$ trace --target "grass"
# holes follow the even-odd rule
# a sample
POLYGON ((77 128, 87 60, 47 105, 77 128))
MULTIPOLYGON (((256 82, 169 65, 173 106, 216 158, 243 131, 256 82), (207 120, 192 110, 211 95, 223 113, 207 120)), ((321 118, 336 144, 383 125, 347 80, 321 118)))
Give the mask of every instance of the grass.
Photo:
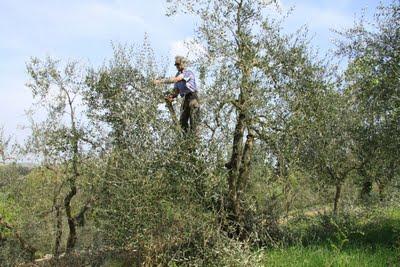
POLYGON ((365 212, 354 214, 346 214, 336 218, 325 216, 306 217, 289 222, 285 229, 290 234, 294 241, 285 247, 266 250, 261 254, 263 266, 311 266, 357 266, 355 267, 364 266, 400 266, 400 209, 395 209, 371 209, 365 212))
POLYGON ((315 246, 302 247, 304 246, 295 246, 284 249, 275 249, 265 252, 265 256, 263 262, 264 266, 283 266, 287 267, 292 266, 307 267, 338 266, 355 266, 359 267, 364 266, 380 266, 384 267, 389 266, 400 266, 400 260, 394 250, 386 247, 378 247, 374 249, 368 249, 360 247, 352 247, 344 249, 340 251, 327 247, 315 246))

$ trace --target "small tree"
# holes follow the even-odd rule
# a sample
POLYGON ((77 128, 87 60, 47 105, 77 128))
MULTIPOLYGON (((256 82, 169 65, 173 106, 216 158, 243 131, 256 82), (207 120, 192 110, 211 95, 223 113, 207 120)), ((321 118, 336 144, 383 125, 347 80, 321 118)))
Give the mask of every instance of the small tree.
POLYGON ((354 27, 346 31, 340 32, 342 38, 338 43, 338 54, 347 57, 349 61, 349 65, 346 71, 347 92, 351 97, 353 110, 358 113, 359 120, 358 124, 357 137, 360 147, 359 159, 362 163, 358 173, 363 177, 363 185, 362 194, 367 197, 372 190, 371 182, 376 181, 381 193, 388 182, 398 175, 399 171, 400 131, 399 127, 400 107, 399 91, 400 85, 398 77, 400 69, 400 40, 399 36, 400 26, 400 8, 399 1, 395 0, 386 5, 380 4, 375 14, 374 21, 368 22, 362 18, 354 27))
POLYGON ((346 103, 346 97, 338 92, 329 91, 324 95, 320 95, 318 101, 311 106, 318 105, 318 111, 308 115, 309 123, 301 133, 304 142, 300 146, 300 157, 307 168, 312 171, 317 178, 325 179, 326 182, 335 186, 335 194, 333 202, 333 213, 337 214, 343 184, 350 173, 358 167, 358 161, 356 155, 357 147, 352 135, 354 123, 353 121, 354 117, 351 111, 347 110, 346 103))
POLYGON ((62 207, 65 213, 69 229, 66 247, 66 252, 71 252, 74 248, 78 239, 77 225, 79 220, 89 208, 91 200, 81 207, 80 212, 73 212, 78 209, 72 205, 73 200, 79 191, 78 184, 81 175, 84 156, 84 143, 87 139, 80 105, 82 98, 83 83, 84 73, 77 62, 70 62, 62 69, 59 61, 48 58, 42 61, 34 57, 26 66, 31 79, 27 86, 32 90, 34 98, 38 100, 37 105, 43 108, 47 118, 38 124, 32 120, 32 135, 28 143, 28 152, 32 153, 48 168, 55 171, 65 179, 59 188, 55 190, 54 203, 54 208, 57 219, 54 251, 56 255, 60 254, 62 235, 62 207), (64 196, 60 198, 59 194, 66 192, 64 196), (63 190, 66 185, 67 191, 63 190))

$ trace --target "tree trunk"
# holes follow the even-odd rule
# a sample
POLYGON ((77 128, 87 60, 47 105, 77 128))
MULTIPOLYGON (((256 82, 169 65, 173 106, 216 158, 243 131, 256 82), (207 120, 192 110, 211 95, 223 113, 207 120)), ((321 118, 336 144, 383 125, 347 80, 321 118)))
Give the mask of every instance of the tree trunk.
POLYGON ((67 241, 66 252, 68 253, 72 251, 75 246, 77 238, 76 224, 76 220, 72 214, 71 202, 73 198, 77 193, 77 189, 76 182, 79 176, 78 166, 79 164, 79 145, 80 135, 76 125, 75 118, 75 112, 73 106, 73 100, 67 92, 68 102, 69 100, 70 116, 71 127, 72 137, 71 141, 72 151, 72 158, 71 162, 72 166, 72 173, 70 177, 68 177, 68 182, 70 190, 64 199, 64 206, 67 218, 68 225, 69 229, 69 233, 67 241))
POLYGON ((385 197, 385 190, 386 184, 384 182, 377 180, 377 184, 378 188, 379 199, 381 202, 384 201, 385 197))
POLYGON ((55 240, 54 253, 55 257, 57 257, 60 255, 61 251, 60 252, 61 247, 62 231, 62 224, 61 207, 58 205, 56 205, 56 236, 55 240))
POLYGON ((360 195, 361 195, 361 199, 366 200, 370 197, 372 189, 372 180, 368 177, 364 177, 363 184, 362 182, 362 187, 360 195))
POLYGON ((253 131, 249 130, 248 129, 248 133, 246 141, 244 148, 242 159, 241 166, 239 173, 238 181, 237 186, 238 193, 238 197, 240 200, 242 194, 246 188, 249 180, 250 178, 250 171, 251 159, 253 150, 254 142, 254 135, 253 131))
POLYGON ((229 169, 228 184, 228 197, 229 203, 231 210, 236 218, 237 218, 240 213, 240 205, 237 193, 237 186, 239 175, 241 162, 243 154, 243 139, 245 127, 245 114, 240 111, 236 125, 234 135, 233 145, 232 149, 232 153, 230 161, 227 165, 229 169))
POLYGON ((366 170, 362 168, 359 170, 359 174, 362 178, 363 177, 362 187, 361 189, 360 196, 362 200, 367 200, 370 196, 372 189, 372 179, 370 175, 368 175, 366 170))
POLYGON ((74 134, 76 137, 73 143, 73 147, 72 170, 72 176, 68 179, 70 190, 64 200, 64 205, 66 213, 69 230, 69 235, 68 235, 66 251, 67 253, 72 251, 75 246, 77 238, 76 223, 75 217, 72 214, 71 202, 73 197, 77 194, 77 190, 76 181, 79 177, 78 166, 78 142, 77 133, 74 126, 74 134))
POLYGON ((66 249, 67 253, 71 252, 72 250, 75 246, 77 238, 76 225, 75 218, 72 216, 71 203, 72 198, 76 195, 77 191, 75 183, 73 182, 71 186, 70 191, 66 197, 64 201, 64 205, 67 217, 68 224, 69 228, 69 232, 66 249))
POLYGON ((342 186, 342 182, 341 184, 340 182, 336 184, 336 190, 335 194, 334 203, 333 214, 336 215, 337 215, 338 211, 338 206, 340 198, 342 186))

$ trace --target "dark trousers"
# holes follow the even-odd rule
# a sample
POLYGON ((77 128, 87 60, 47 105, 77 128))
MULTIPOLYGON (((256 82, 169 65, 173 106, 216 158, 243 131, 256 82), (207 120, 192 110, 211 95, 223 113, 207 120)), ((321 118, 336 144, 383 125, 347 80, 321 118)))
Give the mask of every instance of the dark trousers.
POLYGON ((197 93, 189 93, 185 95, 184 100, 182 104, 181 109, 180 124, 184 132, 193 134, 197 136, 198 126, 200 118, 200 105, 197 93))

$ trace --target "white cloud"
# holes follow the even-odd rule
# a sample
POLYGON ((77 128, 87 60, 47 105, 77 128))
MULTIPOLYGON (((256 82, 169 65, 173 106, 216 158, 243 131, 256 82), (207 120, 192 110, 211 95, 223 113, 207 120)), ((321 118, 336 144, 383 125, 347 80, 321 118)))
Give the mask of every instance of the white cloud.
POLYGON ((193 37, 189 37, 182 40, 177 40, 170 43, 170 54, 173 58, 177 55, 185 56, 186 57, 190 60, 194 60, 200 57, 206 53, 206 49, 199 43, 195 41, 193 37))

